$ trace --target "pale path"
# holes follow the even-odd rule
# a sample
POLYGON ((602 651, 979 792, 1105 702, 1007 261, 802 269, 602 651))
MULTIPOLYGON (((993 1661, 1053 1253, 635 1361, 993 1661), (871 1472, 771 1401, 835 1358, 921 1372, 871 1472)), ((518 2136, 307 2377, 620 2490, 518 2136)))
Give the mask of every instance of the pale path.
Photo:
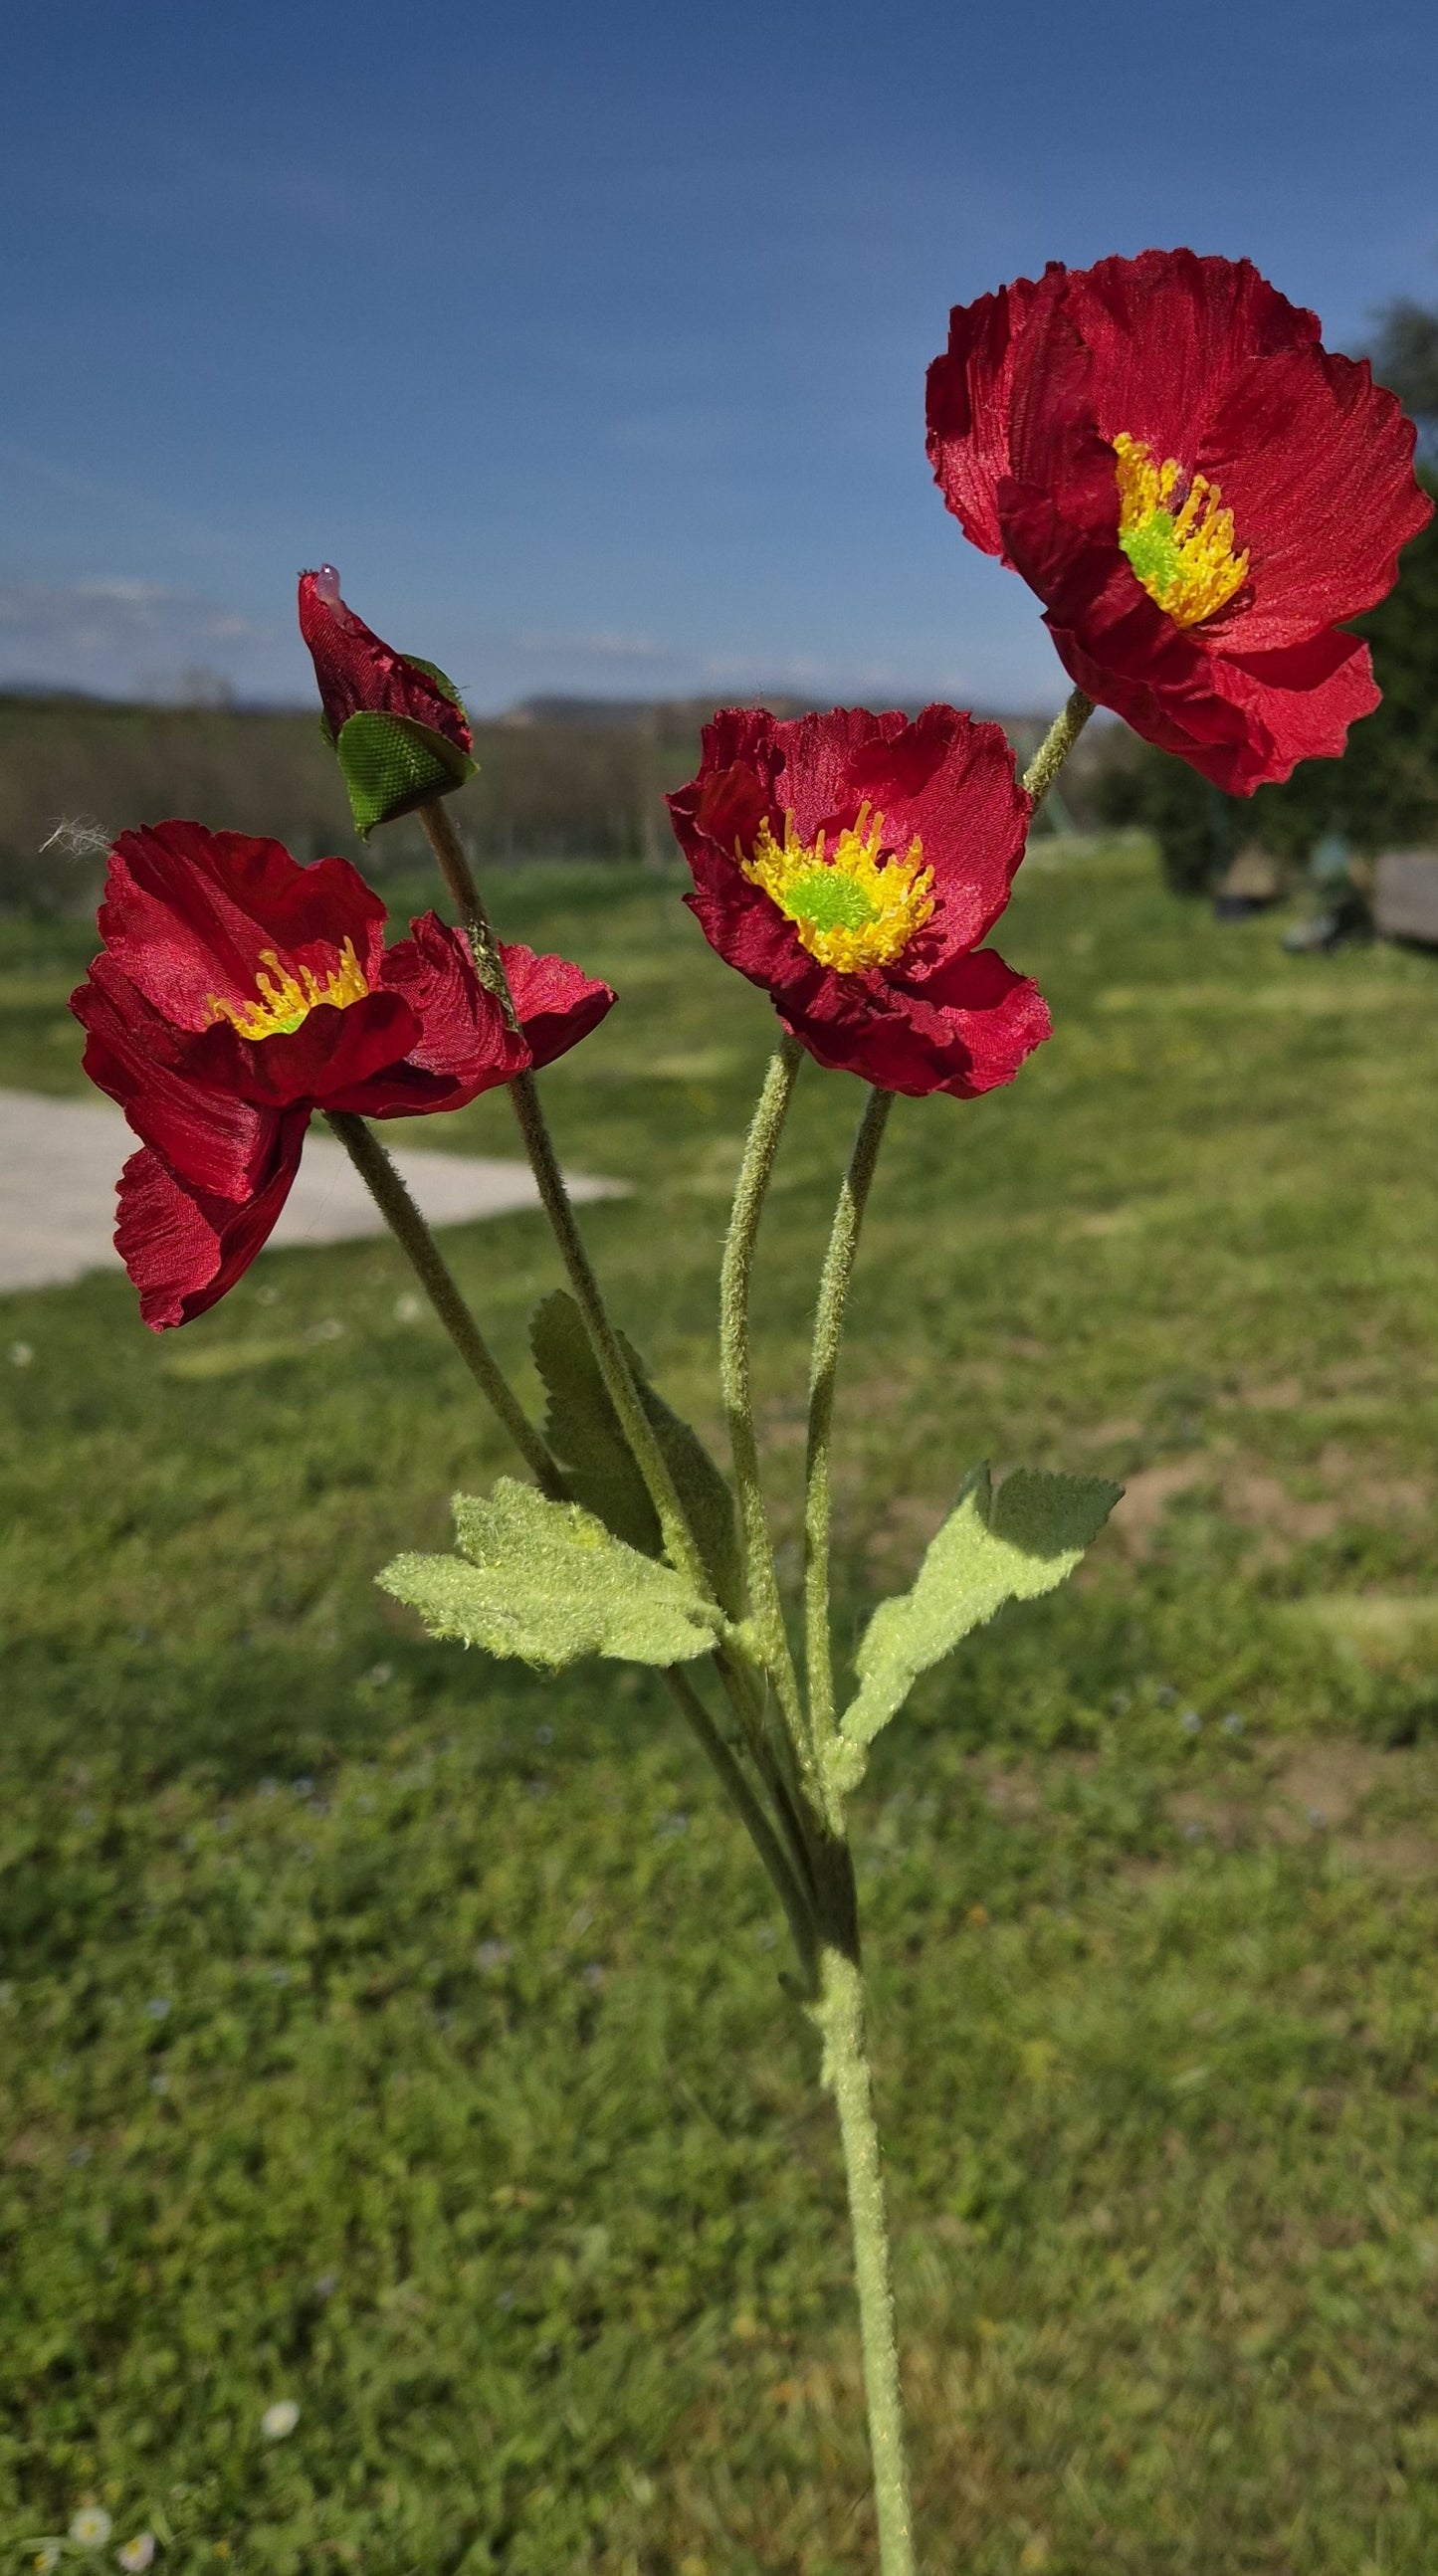
MULTIPOLYGON (((138 1142, 117 1109, 103 1099, 63 1099, 0 1089, 0 1290, 60 1285, 96 1268, 119 1266, 112 1242, 115 1181, 138 1142)), ((433 1151, 401 1141, 420 1122, 384 1121, 378 1129, 427 1220, 440 1227, 535 1207, 540 1203, 532 1174, 522 1162, 433 1151)), ((270 1241, 277 1249, 323 1244, 382 1234, 384 1223, 343 1149, 316 1122, 307 1136, 299 1175, 270 1241)), ((571 1196, 580 1202, 626 1194, 625 1183, 568 1175, 571 1196)))

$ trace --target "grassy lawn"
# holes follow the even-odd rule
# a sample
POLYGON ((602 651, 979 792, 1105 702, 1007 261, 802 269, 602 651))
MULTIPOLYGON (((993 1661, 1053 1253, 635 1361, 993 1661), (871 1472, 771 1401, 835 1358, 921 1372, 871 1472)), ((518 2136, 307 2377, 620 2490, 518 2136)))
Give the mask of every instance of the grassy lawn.
MULTIPOLYGON (((120 1276, 0 1300, 4 1720, 0 1748, 0 2545, 17 2568, 87 2500, 162 2537, 165 2568, 450 2576, 854 2576, 874 2563, 837 2147, 759 1873, 652 1682, 595 1668, 557 1685, 431 1645, 369 1579, 397 1546, 445 1543, 448 1497, 510 1463, 395 1252, 373 1243, 264 1257, 224 1306, 179 1335, 147 1336, 120 1276), (262 2438, 264 2409, 299 2404, 289 2439, 262 2438)), ((882 1742, 857 1814, 925 2569, 942 2576, 1425 2576, 1438 2562, 1438 1563, 1436 1547, 1438 963, 1390 950, 1288 959, 1271 920, 1225 929, 1162 892, 1146 850, 1123 846, 1027 870, 999 944, 1049 993, 1058 1032, 1010 1090, 975 1105, 900 1103, 875 1188, 841 1396, 836 1520, 846 1628, 901 1584, 975 1459, 1111 1472, 1130 1493, 1076 1583, 1002 1619, 927 1683, 882 1742)), ((632 870, 550 870, 496 880, 501 927, 611 976, 621 1007, 544 1085, 564 1154, 636 1188, 585 1217, 614 1305, 672 1399, 717 1435, 709 1346, 727 1189, 774 1023, 765 1002, 712 958, 670 884, 632 870)), ((805 1069, 761 1254, 759 1386, 786 1568, 796 1568, 806 1310, 860 1089, 805 1069)), ((78 1037, 62 1008, 87 932, 0 927, 0 1083, 76 1089, 78 1037)), ((525 1386, 524 1318, 557 1269, 537 1216, 455 1231, 453 1264, 525 1386)), ((513 1151, 504 1098, 426 1127, 425 1144, 513 1151)))

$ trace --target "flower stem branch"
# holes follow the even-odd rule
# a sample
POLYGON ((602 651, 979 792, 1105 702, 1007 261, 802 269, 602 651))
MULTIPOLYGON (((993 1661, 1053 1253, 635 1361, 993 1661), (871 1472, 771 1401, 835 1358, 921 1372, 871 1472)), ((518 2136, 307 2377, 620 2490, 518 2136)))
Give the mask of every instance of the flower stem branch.
POLYGON ((340 1141, 412 1265, 454 1347, 545 1492, 552 1500, 565 1498, 563 1471, 538 1431, 529 1420, 490 1349, 407 1186, 388 1153, 361 1116, 350 1112, 328 1111, 327 1123, 340 1141))
POLYGON ((817 1941, 809 1893, 745 1773, 683 1668, 675 1665, 665 1672, 670 1688, 751 1839, 784 1908, 801 1964, 811 1975, 817 1941))
POLYGON ((752 1266, 761 1216, 776 1154, 803 1057, 798 1041, 787 1036, 773 1054, 745 1143, 721 1268, 719 1353, 722 1392, 739 1497, 750 1599, 766 1665, 773 1679, 787 1730, 802 1765, 812 1768, 812 1754, 795 1665, 788 1640, 762 1483, 752 1400, 749 1327, 752 1266))
POLYGON ((519 1025, 498 944, 463 845, 442 799, 431 799, 418 807, 418 815, 464 927, 481 984, 500 1000, 511 1029, 519 1025))
MULTIPOLYGON (((515 1077, 508 1089, 534 1176, 604 1383, 656 1511, 669 1560, 704 1598, 713 1598, 713 1587, 681 1505, 669 1467, 638 1395, 633 1376, 613 1326, 576 1219, 532 1073, 515 1077)), ((419 817, 463 921, 481 983, 500 1000, 512 1028, 519 1024, 500 949, 469 863, 443 802, 435 798, 418 807, 419 817)))
POLYGON ((834 1731, 834 1700, 830 1622, 830 1458, 835 1391, 849 1285, 872 1178, 895 1094, 876 1088, 870 1092, 840 1192, 820 1283, 811 1359, 805 1514, 805 1633, 810 1715, 821 1765, 834 1731))
POLYGON ((1053 723, 1023 777, 1022 785, 1032 800, 1035 815, 1094 710, 1094 702, 1081 690, 1075 687, 1053 723))
POLYGON ((821 2080, 835 2099, 845 2164, 859 2306, 863 2370, 874 2482, 882 2576, 916 2576, 882 2169, 865 2041, 863 1982, 858 1960, 837 1948, 825 1946, 819 1964, 819 1995, 810 2012, 823 2040, 821 2080))

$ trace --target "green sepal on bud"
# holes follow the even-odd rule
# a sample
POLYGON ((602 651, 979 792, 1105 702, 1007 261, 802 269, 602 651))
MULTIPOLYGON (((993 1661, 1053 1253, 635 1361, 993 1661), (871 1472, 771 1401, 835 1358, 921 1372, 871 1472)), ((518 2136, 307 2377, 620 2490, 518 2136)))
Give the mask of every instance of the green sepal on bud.
POLYGON ((476 762, 456 744, 416 719, 384 712, 359 712, 347 718, 333 744, 347 787, 355 828, 366 840, 373 829, 463 785, 476 769, 476 762))

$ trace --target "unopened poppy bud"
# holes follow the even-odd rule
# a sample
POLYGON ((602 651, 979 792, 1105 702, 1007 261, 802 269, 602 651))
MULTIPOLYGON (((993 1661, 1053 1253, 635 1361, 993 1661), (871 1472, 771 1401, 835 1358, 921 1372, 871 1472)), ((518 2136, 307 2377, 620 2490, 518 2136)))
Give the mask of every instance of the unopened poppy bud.
POLYGON ((299 576, 299 628, 313 659, 322 702, 324 730, 336 752, 345 781, 357 830, 365 838, 374 828, 460 786, 473 773, 472 734, 459 693, 441 669, 422 659, 396 653, 344 604, 337 568, 327 564, 299 576))

